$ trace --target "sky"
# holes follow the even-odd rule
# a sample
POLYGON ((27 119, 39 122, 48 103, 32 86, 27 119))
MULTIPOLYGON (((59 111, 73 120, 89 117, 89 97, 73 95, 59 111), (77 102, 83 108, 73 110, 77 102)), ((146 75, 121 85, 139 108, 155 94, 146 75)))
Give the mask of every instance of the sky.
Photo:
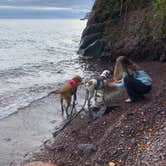
POLYGON ((80 18, 84 17, 85 14, 90 11, 94 2, 94 0, 0 0, 0 18, 80 18))

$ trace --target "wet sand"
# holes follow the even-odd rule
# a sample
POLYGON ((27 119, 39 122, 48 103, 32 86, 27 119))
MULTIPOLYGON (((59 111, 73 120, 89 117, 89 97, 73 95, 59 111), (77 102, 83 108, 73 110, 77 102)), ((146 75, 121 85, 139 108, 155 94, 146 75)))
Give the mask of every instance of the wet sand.
POLYGON ((43 99, 34 103, 30 106, 24 109, 20 110, 16 113, 0 121, 0 156, 0 164, 1 166, 16 165, 16 163, 21 161, 26 153, 33 151, 41 145, 43 141, 51 137, 52 137, 52 133, 55 127, 56 126, 60 125, 63 119, 60 113, 59 106, 58 98, 53 96, 51 96, 51 97, 43 99))

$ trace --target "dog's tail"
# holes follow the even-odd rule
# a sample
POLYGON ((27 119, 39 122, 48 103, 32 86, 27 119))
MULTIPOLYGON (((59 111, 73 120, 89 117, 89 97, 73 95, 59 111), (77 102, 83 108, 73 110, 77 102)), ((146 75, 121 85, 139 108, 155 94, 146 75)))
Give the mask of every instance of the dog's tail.
POLYGON ((48 96, 53 94, 57 95, 55 94, 60 94, 60 90, 59 89, 54 91, 53 91, 48 94, 48 96))

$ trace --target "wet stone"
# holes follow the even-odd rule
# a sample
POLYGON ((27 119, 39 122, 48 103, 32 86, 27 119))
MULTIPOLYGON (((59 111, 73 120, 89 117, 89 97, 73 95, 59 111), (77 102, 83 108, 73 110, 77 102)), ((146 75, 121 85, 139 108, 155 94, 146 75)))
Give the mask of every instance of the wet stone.
POLYGON ((79 150, 83 153, 88 155, 93 153, 97 151, 97 147, 95 145, 91 144, 79 144, 78 147, 79 150))

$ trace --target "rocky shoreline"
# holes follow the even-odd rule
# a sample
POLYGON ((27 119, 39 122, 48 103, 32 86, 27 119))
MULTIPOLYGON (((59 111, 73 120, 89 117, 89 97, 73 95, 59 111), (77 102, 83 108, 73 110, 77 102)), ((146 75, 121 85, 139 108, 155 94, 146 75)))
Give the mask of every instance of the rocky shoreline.
POLYGON ((28 163, 31 161, 42 161, 52 163, 61 166, 108 166, 108 164, 116 164, 116 166, 141 166, 165 166, 166 162, 166 115, 166 64, 154 61, 149 62, 144 62, 140 64, 153 78, 153 88, 151 94, 147 95, 145 100, 137 103, 127 104, 123 102, 127 94, 123 93, 117 95, 111 100, 111 104, 120 105, 120 108, 114 109, 105 115, 94 120, 85 116, 83 117, 79 116, 70 123, 57 137, 50 139, 52 149, 48 148, 42 144, 40 152, 34 153, 31 158, 26 158, 24 163, 28 163), (81 150, 80 145, 90 145, 88 151, 81 150))

